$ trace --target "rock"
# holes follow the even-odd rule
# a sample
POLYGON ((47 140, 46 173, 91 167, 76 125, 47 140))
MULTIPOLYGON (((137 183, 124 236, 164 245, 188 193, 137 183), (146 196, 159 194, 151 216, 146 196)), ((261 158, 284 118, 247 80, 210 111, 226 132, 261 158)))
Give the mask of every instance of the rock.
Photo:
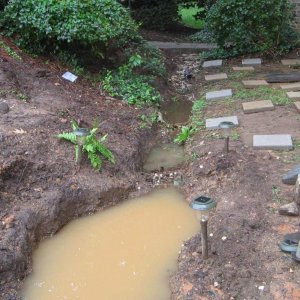
POLYGON ((298 174, 295 186, 294 193, 294 202, 298 204, 299 206, 300 204, 300 175, 298 174))
POLYGON ((300 164, 298 165, 297 165, 282 177, 282 182, 289 185, 295 185, 295 184, 297 180, 298 174, 300 174, 300 164))
POLYGON ((300 214, 299 207, 295 202, 291 202, 291 203, 281 206, 278 211, 280 215, 293 216, 299 216, 300 214))
POLYGON ((0 105, 0 114, 5 114, 9 112, 9 107, 7 103, 3 102, 1 102, 0 105))

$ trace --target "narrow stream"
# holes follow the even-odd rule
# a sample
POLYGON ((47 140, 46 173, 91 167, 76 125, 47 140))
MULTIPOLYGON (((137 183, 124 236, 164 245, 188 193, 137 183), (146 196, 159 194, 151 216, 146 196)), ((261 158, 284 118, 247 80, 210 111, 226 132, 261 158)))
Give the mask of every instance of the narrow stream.
POLYGON ((131 200, 127 202, 92 216, 73 221, 52 238, 42 242, 34 255, 33 262, 33 274, 26 280, 23 296, 25 300, 53 300, 57 299, 68 300, 80 299, 89 300, 118 300, 122 299, 139 300, 170 300, 169 276, 176 268, 176 262, 182 242, 196 234, 199 229, 194 213, 183 199, 182 195, 174 189, 166 189, 153 192, 147 196, 131 200))

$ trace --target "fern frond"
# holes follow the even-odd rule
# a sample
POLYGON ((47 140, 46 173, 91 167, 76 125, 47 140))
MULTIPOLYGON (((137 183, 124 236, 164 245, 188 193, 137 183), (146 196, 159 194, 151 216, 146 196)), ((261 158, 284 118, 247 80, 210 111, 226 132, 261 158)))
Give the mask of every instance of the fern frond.
POLYGON ((87 154, 91 164, 92 165, 94 169, 99 170, 100 170, 100 169, 102 165, 102 161, 100 157, 96 154, 91 152, 88 152, 87 154))
POLYGON ((75 130, 79 128, 79 126, 77 122, 73 120, 71 122, 72 129, 75 130))
POLYGON ((70 132, 63 132, 57 135, 58 138, 66 140, 74 144, 78 143, 76 141, 76 135, 74 133, 70 132))
POLYGON ((112 163, 115 164, 115 160, 114 156, 110 150, 102 144, 101 143, 97 141, 97 150, 107 159, 112 163))

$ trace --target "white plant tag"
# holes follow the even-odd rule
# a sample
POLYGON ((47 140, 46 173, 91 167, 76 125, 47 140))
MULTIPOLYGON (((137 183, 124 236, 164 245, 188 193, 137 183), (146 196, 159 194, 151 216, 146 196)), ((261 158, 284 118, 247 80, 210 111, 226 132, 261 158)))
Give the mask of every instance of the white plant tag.
POLYGON ((75 81, 78 77, 75 75, 69 72, 65 72, 62 76, 63 78, 69 81, 74 82, 75 82, 75 81))

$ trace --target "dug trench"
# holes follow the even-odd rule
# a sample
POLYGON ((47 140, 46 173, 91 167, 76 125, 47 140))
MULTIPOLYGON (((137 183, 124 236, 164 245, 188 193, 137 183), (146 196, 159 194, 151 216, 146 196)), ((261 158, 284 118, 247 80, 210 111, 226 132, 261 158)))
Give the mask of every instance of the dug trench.
MULTIPOLYGON (((292 188, 281 183, 281 176, 293 163, 287 164, 279 153, 268 151, 253 151, 243 139, 231 142, 229 156, 223 157, 223 140, 200 130, 185 147, 185 153, 189 159, 177 169, 149 172, 141 170, 147 154, 155 141, 170 142, 172 134, 164 127, 141 126, 140 115, 148 112, 127 105, 119 100, 104 96, 99 90, 83 80, 72 84, 61 79, 61 69, 49 68, 40 61, 27 58, 22 63, 11 60, 1 62, 0 84, 2 99, 10 108, 8 113, 1 115, 0 172, 1 179, 0 202, 1 235, 0 240, 0 298, 6 300, 20 299, 19 292, 23 286, 24 280, 32 271, 32 254, 40 241, 53 235, 71 220, 97 212, 133 197, 146 193, 155 187, 164 187, 174 184, 174 179, 170 173, 179 175, 181 188, 188 201, 199 193, 213 196, 218 202, 217 210, 209 221, 209 233, 210 253, 208 260, 202 261, 200 234, 183 243, 178 260, 178 271, 170 278, 172 299, 196 300, 211 299, 300 299, 300 270, 288 255, 279 250, 278 244, 283 234, 299 230, 299 218, 277 216, 278 202, 292 200, 292 188), (96 120, 102 134, 108 133, 107 145, 116 156, 116 165, 104 164, 101 172, 94 172, 85 159, 80 169, 74 166, 74 148, 69 144, 58 140, 54 135, 71 129, 69 123, 72 119, 79 121, 82 126, 90 128, 96 120), (159 184, 155 180, 156 172, 161 178, 159 184), (274 187, 281 192, 274 195, 274 187)), ((192 101, 203 94, 202 73, 198 72, 192 85, 182 85, 182 66, 195 55, 170 51, 165 53, 170 62, 168 78, 174 79, 161 85, 171 96, 180 88, 187 101, 192 101)), ((280 115, 295 117, 295 113, 290 108, 282 107, 275 111, 280 115)), ((207 108, 209 115, 214 108, 207 108)), ((225 105, 222 109, 230 109, 225 105)))

